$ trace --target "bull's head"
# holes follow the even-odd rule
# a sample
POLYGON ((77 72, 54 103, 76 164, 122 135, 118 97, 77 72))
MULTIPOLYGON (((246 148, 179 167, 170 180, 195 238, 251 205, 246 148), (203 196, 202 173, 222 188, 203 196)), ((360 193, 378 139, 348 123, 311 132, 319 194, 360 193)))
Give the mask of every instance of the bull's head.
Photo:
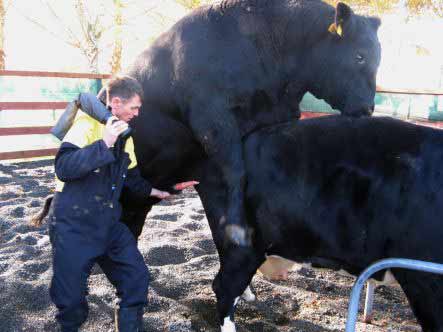
POLYGON ((380 23, 378 18, 361 16, 354 14, 350 7, 340 2, 336 8, 334 22, 328 22, 322 39, 311 47, 309 64, 313 64, 305 69, 311 71, 309 75, 311 78, 310 91, 319 98, 325 99, 332 107, 340 110, 342 114, 351 116, 372 115, 374 108, 374 100, 376 89, 376 76, 381 56, 381 49, 377 34, 380 23))

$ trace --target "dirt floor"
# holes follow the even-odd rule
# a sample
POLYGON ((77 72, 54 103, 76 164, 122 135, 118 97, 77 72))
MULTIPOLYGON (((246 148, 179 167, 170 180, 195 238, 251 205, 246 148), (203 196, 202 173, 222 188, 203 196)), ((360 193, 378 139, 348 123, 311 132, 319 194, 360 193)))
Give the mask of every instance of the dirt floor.
MULTIPOLYGON (((154 208, 148 216, 139 244, 139 248, 149 267, 152 279, 149 296, 149 305, 144 315, 144 327, 146 331, 186 332, 191 331, 219 331, 211 283, 219 267, 218 257, 200 201, 195 191, 189 190, 169 201, 165 201, 154 208)), ((37 230, 28 224, 29 217, 41 209, 45 197, 51 193, 54 187, 54 174, 51 160, 23 163, 0 163, 0 331, 58 331, 54 320, 55 310, 49 299, 48 288, 51 277, 51 251, 46 224, 37 230)), ((257 274, 251 283, 258 300, 248 303, 243 301, 239 302, 236 313, 237 331, 288 331, 321 332, 344 331, 349 294, 355 279, 326 270, 317 270, 303 267, 290 272, 288 281, 269 281, 257 274)), ((374 308, 375 314, 373 324, 358 323, 357 330, 370 332, 393 331, 420 331, 401 289, 397 286, 376 288, 374 308)), ((94 268, 89 281, 89 292, 90 316, 82 331, 112 331, 113 325, 114 290, 99 268, 94 268)))

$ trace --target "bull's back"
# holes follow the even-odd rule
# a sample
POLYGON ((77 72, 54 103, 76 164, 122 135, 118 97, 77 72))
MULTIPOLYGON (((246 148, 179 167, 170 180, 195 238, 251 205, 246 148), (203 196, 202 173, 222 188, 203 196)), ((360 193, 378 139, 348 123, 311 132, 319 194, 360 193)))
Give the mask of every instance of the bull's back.
MULTIPOLYGON (((278 251, 277 243, 293 244, 284 248, 290 254, 302 257, 324 257, 340 259, 345 262, 360 262, 363 267, 378 258, 398 255, 419 259, 433 260, 426 256, 430 241, 436 243, 443 234, 441 204, 443 181, 439 167, 443 161, 443 134, 439 131, 414 125, 388 118, 349 119, 341 117, 301 121, 297 123, 263 130, 249 137, 245 147, 248 179, 248 198, 256 212, 255 216, 265 242, 273 243, 278 251), (421 238, 413 238, 421 235, 426 235, 421 238)), ((442 249, 438 255, 443 259, 442 249)))
MULTIPOLYGON (((288 53, 284 50, 272 52, 277 46, 271 44, 271 31, 273 18, 271 13, 274 7, 294 7, 288 1, 277 5, 272 2, 242 1, 228 1, 218 5, 201 7, 180 20, 166 32, 157 38, 151 46, 138 56, 128 74, 136 78, 142 83, 145 93, 144 103, 171 112, 179 112, 185 115, 193 103, 204 104, 219 97, 229 102, 229 107, 234 110, 249 108, 251 100, 257 93, 264 92, 272 101, 276 100, 284 79, 288 79, 283 72, 284 61, 281 53, 288 53)), ((290 11, 278 8, 278 20, 285 20, 285 15, 289 17, 290 11)), ((291 50, 291 59, 295 58, 295 52, 291 50)))

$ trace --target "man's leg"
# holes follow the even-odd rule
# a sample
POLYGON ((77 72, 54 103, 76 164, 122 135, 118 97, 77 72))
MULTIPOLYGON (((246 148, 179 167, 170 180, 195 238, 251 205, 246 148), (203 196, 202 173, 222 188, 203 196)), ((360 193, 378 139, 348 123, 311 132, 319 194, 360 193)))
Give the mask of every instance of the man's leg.
POLYGON ((88 307, 86 299, 87 291, 87 280, 94 262, 94 256, 96 256, 96 249, 89 246, 76 236, 51 230, 51 241, 53 248, 53 275, 50 288, 50 295, 53 302, 59 310, 56 318, 60 325, 62 332, 77 332, 79 328, 87 318, 88 314, 88 307))
POLYGON ((97 261, 107 277, 116 288, 119 299, 119 307, 116 313, 116 330, 120 332, 137 332, 142 331, 142 322, 143 308, 147 303, 147 296, 149 280, 148 270, 142 256, 137 247, 136 241, 131 233, 126 226, 119 222, 113 226, 110 244, 107 251, 107 254, 101 257, 97 261))

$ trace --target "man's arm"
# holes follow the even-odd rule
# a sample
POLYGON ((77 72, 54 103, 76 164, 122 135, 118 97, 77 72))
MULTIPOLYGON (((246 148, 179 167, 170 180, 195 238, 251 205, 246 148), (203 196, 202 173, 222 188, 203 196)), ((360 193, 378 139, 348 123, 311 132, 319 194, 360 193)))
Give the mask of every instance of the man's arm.
POLYGON ((109 148, 114 144, 117 138, 127 127, 127 123, 120 121, 115 117, 109 118, 103 131, 103 138, 97 129, 97 121, 88 116, 80 116, 75 122, 68 132, 63 141, 55 159, 55 171, 58 178, 63 182, 67 182, 79 179, 85 176, 90 172, 109 163, 115 161, 115 156, 109 148))
POLYGON ((141 175, 137 166, 132 168, 128 169, 127 175, 124 184, 125 188, 132 194, 136 196, 137 198, 142 199, 148 199, 151 194, 153 188, 151 184, 145 179, 141 175))
POLYGON ((172 195, 178 194, 184 189, 198 184, 200 182, 194 181, 190 181, 176 184, 169 191, 162 191, 152 187, 150 183, 142 177, 137 166, 133 168, 128 170, 128 174, 125 182, 125 186, 131 193, 135 195, 140 199, 146 199, 150 197, 155 197, 159 199, 164 199, 169 197, 172 195))
POLYGON ((128 153, 131 163, 129 166, 127 176, 125 183, 125 188, 139 199, 144 200, 153 197, 160 199, 164 199, 169 197, 173 194, 177 194, 182 190, 190 186, 192 186, 199 183, 194 181, 182 183, 172 187, 170 192, 166 191, 162 191, 152 187, 152 186, 147 180, 142 177, 138 167, 137 166, 137 159, 135 155, 133 139, 131 137, 126 140, 125 147, 125 152, 128 153))
POLYGON ((66 182, 73 181, 82 178, 92 171, 114 161, 115 159, 114 155, 109 149, 103 140, 99 140, 82 148, 68 142, 63 142, 55 158, 55 172, 57 176, 61 181, 66 182))

